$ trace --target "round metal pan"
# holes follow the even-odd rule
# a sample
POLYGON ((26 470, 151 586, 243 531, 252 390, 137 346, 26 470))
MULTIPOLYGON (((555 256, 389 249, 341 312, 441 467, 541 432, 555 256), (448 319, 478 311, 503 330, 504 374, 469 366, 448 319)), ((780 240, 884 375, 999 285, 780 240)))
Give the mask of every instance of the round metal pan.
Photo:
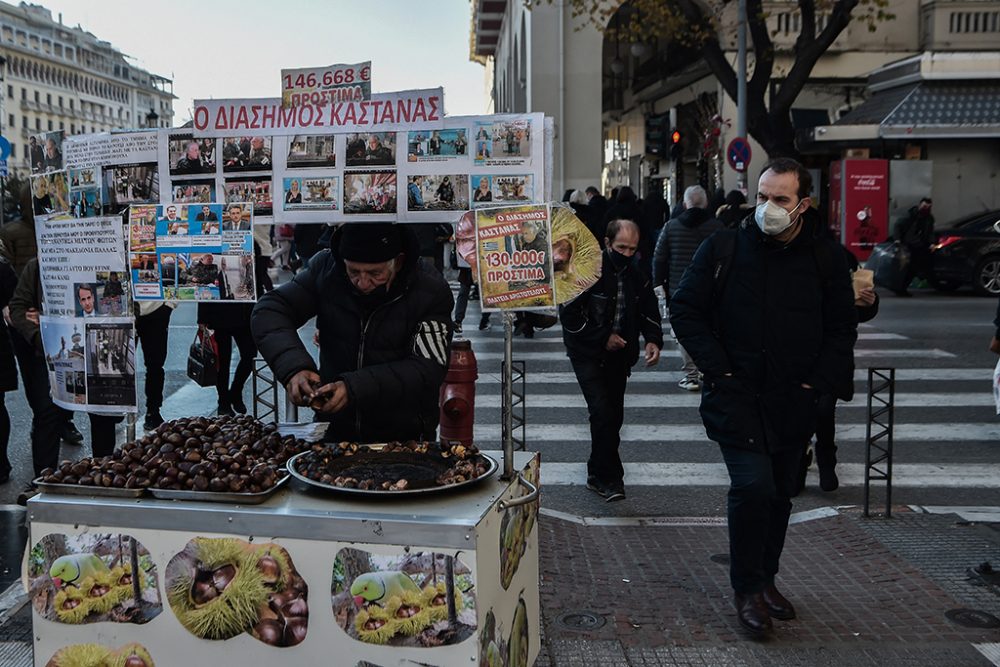
POLYGON ((440 486, 434 483, 435 478, 451 466, 450 462, 429 457, 425 455, 405 452, 382 453, 376 450, 358 452, 352 455, 339 457, 331 463, 329 471, 332 476, 347 475, 360 479, 370 478, 397 479, 405 478, 410 484, 410 488, 403 490, 362 489, 341 487, 316 481, 308 477, 297 469, 303 458, 313 455, 309 451, 298 454, 287 461, 286 466, 289 473, 294 479, 308 487, 345 496, 389 498, 403 496, 410 497, 452 492, 481 482, 493 476, 500 466, 492 457, 477 453, 472 459, 483 461, 488 465, 487 471, 482 475, 466 481, 440 486), (391 468, 391 475, 385 475, 386 468, 391 468))

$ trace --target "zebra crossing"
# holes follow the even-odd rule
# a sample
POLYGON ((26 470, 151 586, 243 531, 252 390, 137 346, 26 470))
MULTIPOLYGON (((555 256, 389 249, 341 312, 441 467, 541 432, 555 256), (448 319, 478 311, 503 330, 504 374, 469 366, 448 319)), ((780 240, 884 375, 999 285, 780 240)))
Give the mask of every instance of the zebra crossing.
MULTIPOLYGON (((864 482, 864 444, 867 426, 867 382, 869 366, 896 367, 894 488, 1000 489, 1000 457, 980 454, 1000 442, 1000 429, 990 388, 992 368, 960 366, 958 356, 949 350, 926 347, 904 335, 863 324, 856 349, 855 399, 838 405, 837 443, 840 448, 839 472, 842 487, 861 487, 864 482)), ((626 396, 621 455, 625 464, 627 487, 727 486, 729 480, 714 443, 707 441, 698 411, 701 395, 679 389, 679 355, 668 335, 659 366, 646 370, 640 362, 633 370, 626 396)), ((543 480, 548 487, 583 487, 590 439, 586 406, 565 353, 558 325, 530 339, 514 338, 514 359, 526 362, 526 448, 542 452, 543 480)), ((501 394, 500 366, 503 355, 503 334, 496 315, 491 331, 466 330, 463 336, 471 341, 478 361, 475 438, 486 449, 499 443, 501 394)), ((469 322, 478 321, 470 307, 469 322)))

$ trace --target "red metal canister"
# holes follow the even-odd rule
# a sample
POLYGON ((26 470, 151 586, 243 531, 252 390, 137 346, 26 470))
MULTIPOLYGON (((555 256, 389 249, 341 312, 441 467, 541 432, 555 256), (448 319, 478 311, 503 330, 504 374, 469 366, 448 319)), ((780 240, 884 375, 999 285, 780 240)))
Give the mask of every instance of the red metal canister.
POLYGON ((448 371, 441 387, 439 400, 440 410, 440 438, 442 442, 468 445, 473 443, 475 394, 475 383, 478 376, 477 362, 469 340, 455 340, 452 344, 448 371))

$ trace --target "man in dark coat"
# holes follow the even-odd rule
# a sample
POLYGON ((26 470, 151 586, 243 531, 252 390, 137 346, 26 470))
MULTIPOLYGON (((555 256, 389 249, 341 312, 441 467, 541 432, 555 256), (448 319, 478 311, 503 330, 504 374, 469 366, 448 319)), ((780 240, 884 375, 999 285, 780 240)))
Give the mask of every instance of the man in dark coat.
POLYGON ((438 395, 449 361, 453 299, 447 283, 433 269, 418 263, 418 247, 411 229, 387 223, 345 224, 333 237, 331 249, 320 251, 293 280, 262 296, 252 314, 251 328, 260 352, 295 404, 314 408, 319 419, 331 422, 326 439, 336 441, 383 442, 393 440, 435 440, 439 416, 438 395), (316 315, 320 349, 319 369, 297 335, 297 330, 316 315))
POLYGON ((934 218, 931 213, 932 201, 930 197, 923 197, 917 206, 911 207, 906 215, 898 220, 894 229, 894 238, 908 249, 910 254, 910 261, 907 266, 906 274, 901 281, 902 288, 894 291, 899 296, 908 297, 912 295, 907 288, 914 277, 927 277, 930 267, 930 247, 933 240, 934 218))
POLYGON ((851 281, 843 254, 832 242, 817 238, 813 222, 801 214, 810 204, 811 176, 797 161, 781 157, 767 164, 760 178, 754 220, 735 231, 720 232, 700 247, 671 300, 671 326, 705 376, 700 412, 709 438, 719 443, 731 480, 727 503, 730 546, 730 577, 740 624, 754 635, 772 631, 771 618, 795 619, 795 609, 775 586, 799 465, 807 443, 815 428, 818 395, 826 393, 847 400, 853 393, 853 354, 857 318, 851 281))
POLYGON ((659 359, 662 342, 661 317, 650 279, 641 272, 634 257, 639 243, 639 225, 624 219, 609 223, 600 280, 575 300, 560 307, 564 344, 588 407, 592 443, 588 466, 587 488, 610 501, 625 499, 623 464, 619 455, 620 433, 624 418, 624 398, 627 380, 639 356, 639 332, 645 341, 644 358, 647 366, 655 365, 659 359))
MULTIPOLYGON (((684 211, 677 217, 670 220, 663 228, 656 243, 652 264, 653 284, 664 288, 668 309, 672 294, 677 290, 684 272, 690 264, 696 251, 704 240, 722 228, 722 224, 714 218, 707 208, 707 194, 700 185, 687 187, 683 196, 684 211)), ((701 386, 699 369, 684 347, 678 343, 678 347, 682 357, 682 370, 684 376, 679 383, 680 388, 690 391, 700 391, 701 386)))

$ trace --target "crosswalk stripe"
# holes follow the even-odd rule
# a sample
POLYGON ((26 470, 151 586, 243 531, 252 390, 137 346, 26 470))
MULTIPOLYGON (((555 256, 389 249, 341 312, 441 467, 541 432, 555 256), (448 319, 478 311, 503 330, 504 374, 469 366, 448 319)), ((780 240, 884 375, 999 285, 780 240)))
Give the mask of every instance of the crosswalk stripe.
MULTIPOLYGON (((955 358, 955 354, 935 348, 933 349, 856 349, 854 353, 855 358, 877 358, 892 357, 930 359, 939 358, 955 358)), ((556 359, 565 354, 560 351, 553 350, 547 351, 534 351, 526 352, 521 349, 514 349, 514 359, 538 361, 556 359)), ((485 351, 475 351, 477 359, 489 361, 503 359, 503 352, 485 351)), ((661 350, 661 357, 679 358, 681 356, 679 351, 675 349, 661 350)))
MULTIPOLYGON (((898 393, 894 396, 895 407, 982 407, 995 405, 993 395, 988 391, 973 393, 898 393)), ((700 405, 701 397, 699 393, 688 392, 681 394, 675 393, 653 394, 625 394, 625 408, 696 408, 700 405)), ((528 390, 526 402, 528 408, 551 409, 586 409, 586 403, 581 393, 569 394, 555 394, 533 391, 533 387, 528 390)), ((501 408, 501 396, 497 394, 480 394, 476 398, 476 408, 501 408)), ((866 396, 856 396, 852 402, 840 402, 838 406, 853 408, 867 408, 866 396)))
MULTIPOLYGON (((898 464, 893 466, 892 483, 894 487, 916 488, 927 487, 971 488, 1000 488, 1000 465, 964 464, 898 464)), ((729 478, 724 463, 665 463, 647 462, 637 463, 625 462, 625 486, 729 486, 729 478)), ((587 464, 583 462, 543 462, 540 473, 541 486, 584 486, 587 475, 587 464)), ((841 487, 864 486, 864 464, 841 463, 836 467, 841 487)), ((818 479, 817 471, 810 469, 808 478, 814 482, 818 479)))
MULTIPOLYGON (((928 424, 896 423, 894 427, 894 438, 900 441, 957 442, 995 442, 1000 440, 1000 423, 942 423, 928 424)), ((693 442, 706 440, 705 430, 701 424, 626 424, 621 430, 621 440, 625 443, 693 442)), ((571 424, 528 423, 526 437, 529 445, 554 441, 590 442, 589 426, 585 423, 571 424)), ((837 439, 863 441, 866 435, 866 426, 862 424, 842 424, 837 427, 837 439)), ((496 442, 500 437, 499 426, 491 424, 476 424, 473 436, 477 442, 496 442)))
MULTIPOLYGON (((896 368, 896 382, 921 381, 975 381, 991 383, 993 368, 896 368)), ((537 393, 540 385, 574 383, 578 382, 573 371, 535 372, 529 367, 527 371, 527 377, 530 384, 529 394, 537 393)), ((628 383, 662 383, 677 382, 683 375, 680 371, 662 370, 645 370, 640 362, 634 369, 628 383)), ((494 372, 483 364, 479 364, 479 384, 491 384, 499 381, 499 372, 494 372)), ((867 381, 869 371, 863 367, 855 370, 854 381, 867 381)), ((477 354, 477 359, 481 359, 481 355, 477 354)))
MULTIPOLYGON (((562 335, 541 337, 537 335, 529 340, 518 338, 513 339, 516 346, 530 347, 534 345, 563 345, 562 335)), ((900 334, 875 332, 867 333, 861 332, 858 336, 858 341, 896 341, 909 340, 909 338, 900 334)), ((503 341, 503 336, 483 336, 471 331, 460 335, 477 345, 484 344, 495 344, 502 347, 503 341)), ((668 336, 664 336, 668 347, 673 345, 668 336)))

